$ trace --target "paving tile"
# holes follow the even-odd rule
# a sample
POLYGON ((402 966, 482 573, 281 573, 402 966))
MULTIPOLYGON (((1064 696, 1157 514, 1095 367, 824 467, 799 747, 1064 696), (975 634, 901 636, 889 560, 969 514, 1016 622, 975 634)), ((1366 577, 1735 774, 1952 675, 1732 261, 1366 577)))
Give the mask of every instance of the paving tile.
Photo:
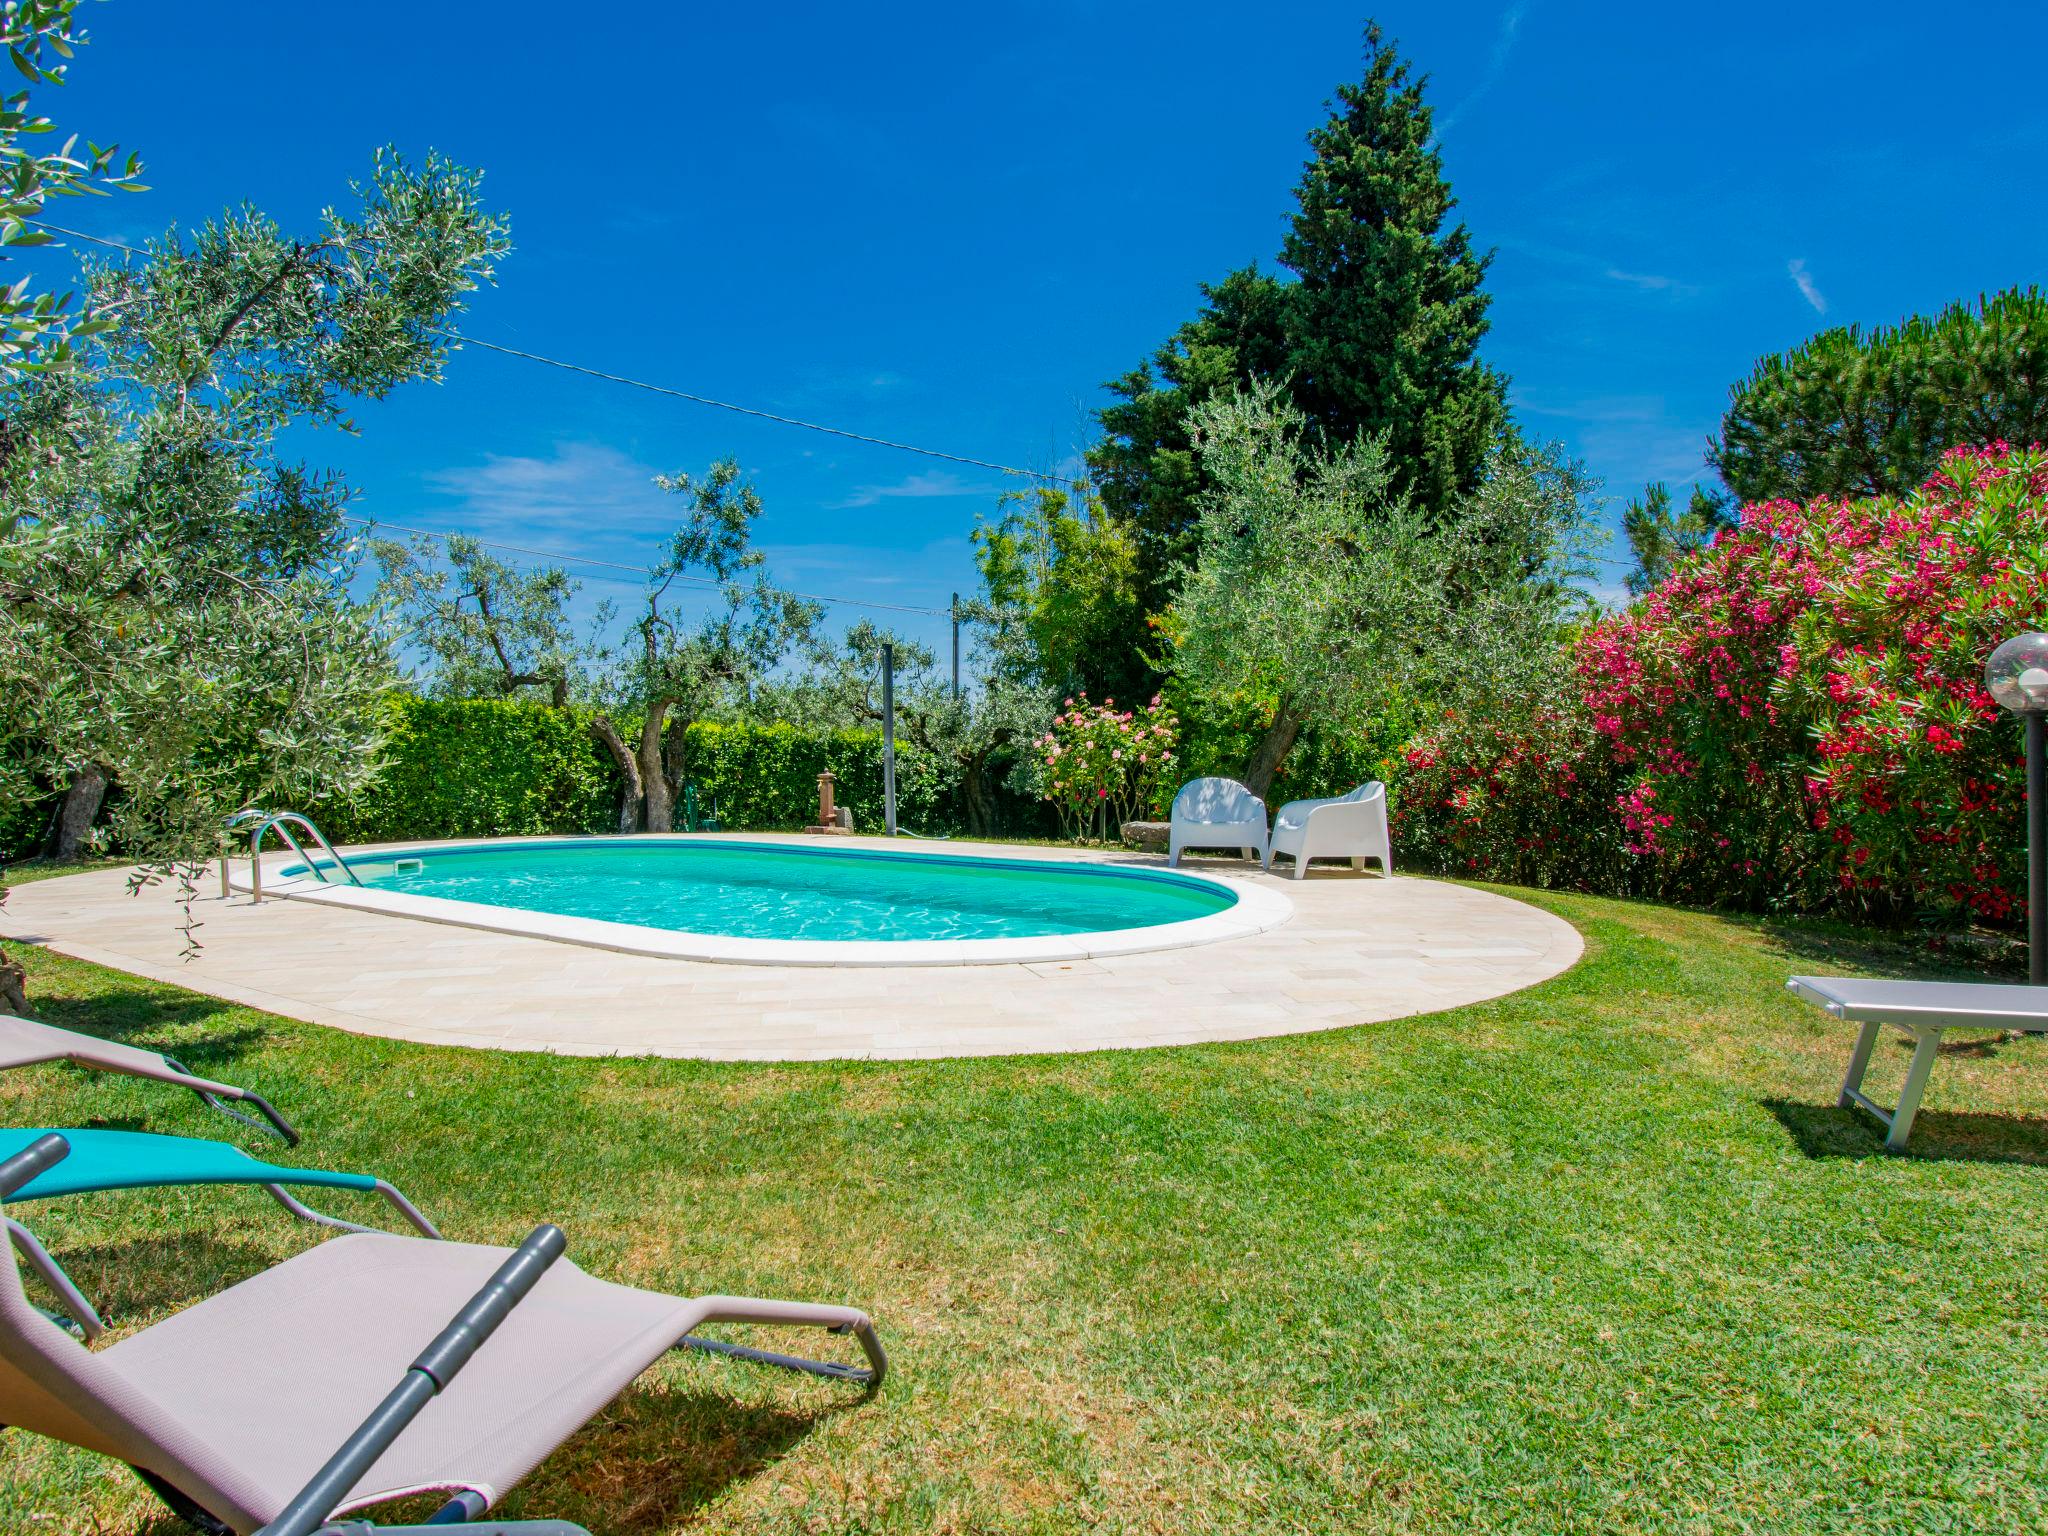
MULTIPOLYGON (((18 887, 0 914, 0 934, 41 942, 68 954, 326 1026, 422 1042, 579 1055, 652 1054, 731 1060, 899 1059, 1128 1048, 1297 1033, 1427 1013, 1511 992, 1566 970, 1582 952, 1578 933, 1552 915, 1493 894, 1444 882, 1333 873, 1299 882, 1256 874, 1240 863, 1189 864, 1281 892, 1293 905, 1293 918, 1267 932, 1169 951, 982 967, 785 967, 663 959, 299 901, 202 898, 203 952, 196 963, 181 962, 172 901, 162 891, 127 897, 124 871, 97 871, 18 887)), ((1086 857, 1065 850, 949 845, 949 850, 1054 861, 1086 857)), ((1097 861, 1156 868, 1160 859, 1117 854, 1097 861)))

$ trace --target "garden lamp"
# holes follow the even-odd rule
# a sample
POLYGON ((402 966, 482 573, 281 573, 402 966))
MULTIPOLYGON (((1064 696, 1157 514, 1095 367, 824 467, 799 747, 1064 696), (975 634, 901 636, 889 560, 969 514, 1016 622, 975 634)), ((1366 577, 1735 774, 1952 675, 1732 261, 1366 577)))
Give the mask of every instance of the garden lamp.
POLYGON ((2031 983, 2048 985, 2048 805, 2048 766, 2044 766, 2044 734, 2048 734, 2048 634, 2028 632, 2006 640, 1993 651, 1986 665, 1985 686, 1996 702, 2025 721, 2028 851, 2028 930, 2031 983))

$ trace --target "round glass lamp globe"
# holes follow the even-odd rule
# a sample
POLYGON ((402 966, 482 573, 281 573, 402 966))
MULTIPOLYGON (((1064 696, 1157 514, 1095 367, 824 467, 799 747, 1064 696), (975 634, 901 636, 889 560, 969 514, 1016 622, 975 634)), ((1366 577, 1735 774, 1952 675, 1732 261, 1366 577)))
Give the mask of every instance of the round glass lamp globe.
POLYGON ((1993 651, 1986 665, 1985 682, 1987 690, 1998 703, 2008 710, 2023 714, 2048 712, 2048 634, 2029 632, 2008 639, 1993 651))

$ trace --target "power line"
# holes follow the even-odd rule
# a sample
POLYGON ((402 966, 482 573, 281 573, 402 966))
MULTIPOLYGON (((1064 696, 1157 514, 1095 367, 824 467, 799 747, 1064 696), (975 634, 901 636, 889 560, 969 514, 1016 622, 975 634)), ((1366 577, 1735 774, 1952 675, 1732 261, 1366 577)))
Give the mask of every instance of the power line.
MULTIPOLYGON (((481 547, 571 564, 598 567, 650 577, 656 573, 647 567, 478 539, 470 539, 481 547)), ((898 604, 794 591, 790 596, 822 603, 950 618, 952 609, 898 604)), ((444 542, 468 536, 389 523, 381 523, 373 519, 350 515, 345 520, 370 528, 384 528, 444 542)), ((723 585, 712 578, 678 575, 673 579, 694 585, 717 588, 723 585)))
POLYGON ((146 256, 146 251, 115 240, 71 229, 38 219, 24 221, 34 226, 57 234, 122 251, 131 255, 146 256))
MULTIPOLYGON (((467 345, 648 392, 820 434, 1030 480, 1057 483, 1059 476, 886 438, 751 407, 579 364, 437 327, 426 328, 456 344, 467 345)), ((140 256, 148 253, 120 242, 36 219, 37 228, 140 256)))
MULTIPOLYGON (((1058 483, 1059 476, 893 440, 770 412, 562 360, 436 327, 428 327, 446 339, 593 378, 808 431, 1036 481, 1058 483)), ((39 220, 26 221, 51 232, 141 256, 149 253, 127 244, 39 220)), ((910 612, 946 613, 950 610, 867 603, 846 599, 814 599, 910 612)), ((1634 568, 1632 561, 1586 552, 1580 558, 1624 569, 1634 568)), ((547 558, 571 561, 578 557, 545 554, 547 558)), ((644 567, 620 566, 624 569, 646 574, 644 567)), ((602 566, 609 562, 583 560, 577 563, 602 566)), ((431 537, 446 537, 431 531, 404 530, 425 533, 431 537)), ((490 545, 495 548, 514 549, 510 546, 490 545)))
POLYGON ((866 434, 746 406, 577 364, 451 331, 436 331, 453 341, 594 378, 762 420, 875 446, 1037 481, 1057 482, 1057 476, 866 434))

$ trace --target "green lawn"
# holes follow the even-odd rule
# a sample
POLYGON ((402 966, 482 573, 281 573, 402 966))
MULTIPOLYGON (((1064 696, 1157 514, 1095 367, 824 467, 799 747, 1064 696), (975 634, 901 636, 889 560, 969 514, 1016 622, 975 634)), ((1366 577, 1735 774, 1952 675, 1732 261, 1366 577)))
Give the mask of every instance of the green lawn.
MULTIPOLYGON (((855 1301, 876 1314, 897 1371, 878 1398, 706 1358, 673 1359, 547 1465, 507 1509, 579 1519, 603 1536, 658 1532, 2014 1532, 2047 1528, 2048 1049, 2037 1041, 1959 1046, 1939 1068, 1908 1159, 1880 1156, 1874 1126, 1831 1108, 1848 1032, 1782 994, 1791 971, 1897 968, 1885 950, 1651 905, 1534 894, 1587 935, 1586 961, 1542 988, 1454 1013, 1283 1041, 1126 1054, 897 1065, 712 1065, 468 1053, 353 1038, 32 952, 32 992, 50 1020, 148 1044, 266 1093, 308 1132, 301 1156, 388 1175, 458 1237, 511 1242, 544 1217, 567 1228, 573 1257, 596 1273, 647 1285, 855 1301)), ((34 1225, 121 1327, 139 1325, 311 1240, 258 1193, 85 1198, 29 1209, 34 1225)), ((12 1433, 0 1466, 0 1529, 124 1533, 180 1531, 119 1467, 12 1433)), ((164 1088, 49 1068, 0 1078, 13 1123, 101 1123, 213 1135, 238 1130, 164 1088)), ((1888 1040, 1872 1082, 1889 1093, 1905 1052, 1888 1040)))

